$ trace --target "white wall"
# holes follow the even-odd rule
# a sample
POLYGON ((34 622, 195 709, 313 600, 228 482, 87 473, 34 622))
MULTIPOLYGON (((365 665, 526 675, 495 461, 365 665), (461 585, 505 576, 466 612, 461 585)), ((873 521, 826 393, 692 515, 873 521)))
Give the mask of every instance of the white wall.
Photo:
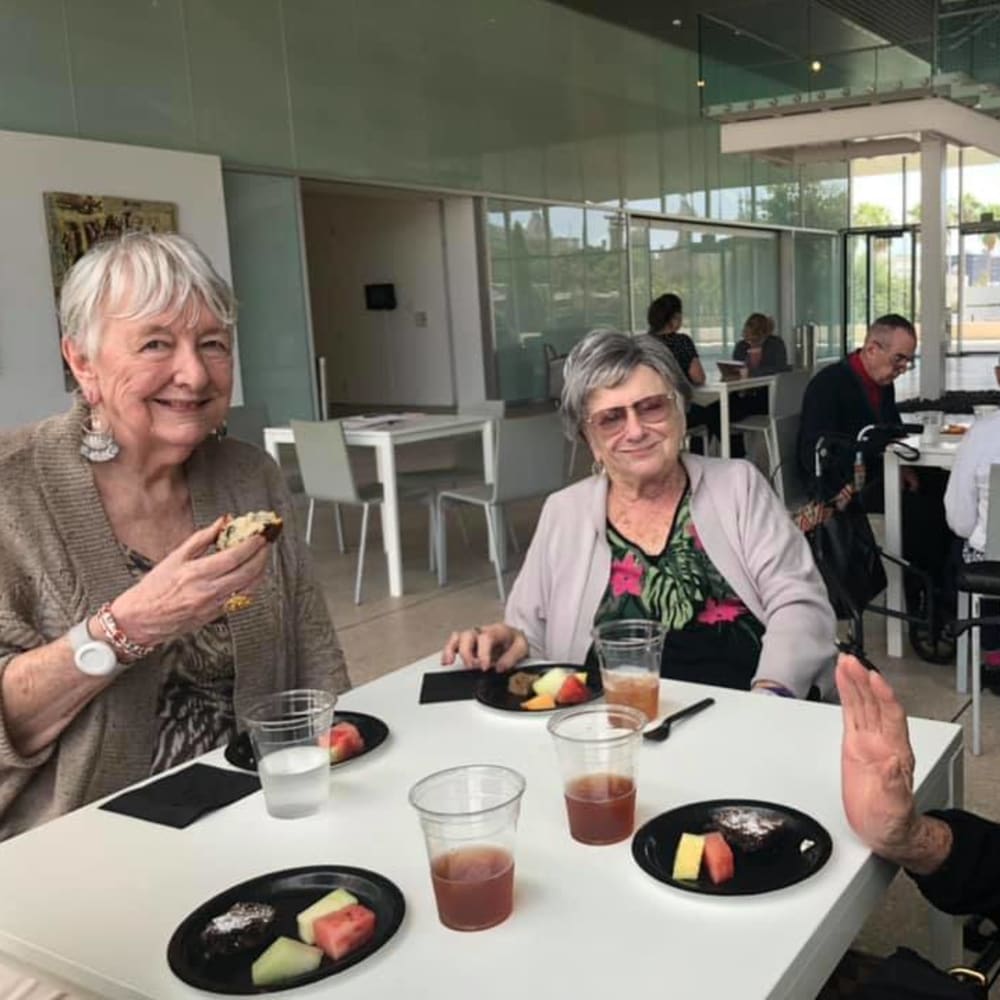
MULTIPOLYGON (((98 142, 0 131, 0 312, 0 427, 14 427, 66 409, 68 402, 62 371, 42 194, 48 190, 172 201, 178 205, 178 229, 196 242, 228 281, 231 276, 220 161, 217 157, 98 142)), ((238 364, 234 400, 241 399, 238 364)))
POLYGON ((441 201, 433 198, 368 193, 345 196, 343 186, 331 187, 328 194, 315 185, 303 191, 303 207, 316 355, 327 358, 328 395, 331 403, 387 404, 393 406, 447 406, 455 404, 452 370, 441 201), (391 311, 370 311, 365 308, 364 285, 375 283, 394 283, 398 307, 391 311), (426 326, 417 318, 422 312, 426 326))

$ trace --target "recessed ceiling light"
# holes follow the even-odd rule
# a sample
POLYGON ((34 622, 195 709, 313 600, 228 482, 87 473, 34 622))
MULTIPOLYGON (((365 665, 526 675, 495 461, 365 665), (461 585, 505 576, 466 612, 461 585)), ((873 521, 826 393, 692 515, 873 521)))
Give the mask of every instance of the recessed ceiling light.
POLYGON ((811 63, 810 67, 812 71, 817 73, 822 70, 822 64, 820 60, 814 59, 811 63))
POLYGON ((706 81, 703 79, 699 79, 698 78, 696 86, 700 88, 704 88, 706 85, 706 81))
POLYGON ((672 25, 675 27, 679 27, 682 26, 682 19, 678 18, 674 18, 672 21, 672 25))

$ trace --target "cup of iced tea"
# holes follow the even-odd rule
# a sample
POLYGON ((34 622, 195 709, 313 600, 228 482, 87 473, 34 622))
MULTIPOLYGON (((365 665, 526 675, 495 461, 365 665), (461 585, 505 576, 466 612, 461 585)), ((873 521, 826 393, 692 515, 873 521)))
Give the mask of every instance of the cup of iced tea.
POLYGON ((410 788, 409 799, 419 814, 431 868, 431 878, 440 920, 447 928, 463 931, 483 930, 503 922, 513 912, 514 842, 525 778, 510 768, 493 765, 465 765, 433 773, 410 788))
POLYGON ((329 692, 313 689, 295 689, 270 695, 251 705, 242 715, 242 721, 250 736, 268 814, 278 818, 295 818, 315 813, 329 796, 330 780, 330 753, 323 741, 330 731, 336 696, 329 692))
POLYGON ((548 728, 553 737, 564 783, 564 794, 571 837, 583 843, 598 845, 616 843, 630 836, 634 827, 636 788, 637 748, 647 719, 642 712, 629 706, 614 704, 589 704, 558 713, 549 720, 548 728))
POLYGON ((660 672, 665 629, 660 622, 636 619, 623 619, 602 623, 594 628, 592 634, 594 647, 598 657, 606 702, 631 706, 644 713, 649 723, 657 717, 659 704, 660 672))

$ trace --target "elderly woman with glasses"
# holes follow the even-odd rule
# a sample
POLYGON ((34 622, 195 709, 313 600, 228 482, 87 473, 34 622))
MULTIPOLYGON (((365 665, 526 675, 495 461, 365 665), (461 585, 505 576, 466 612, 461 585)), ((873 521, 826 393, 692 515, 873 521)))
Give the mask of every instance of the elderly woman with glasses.
POLYGON ((292 502, 279 470, 258 447, 221 437, 233 383, 235 302, 230 288, 196 246, 181 236, 133 233, 92 248, 71 270, 61 290, 62 352, 80 388, 70 411, 0 436, 0 830, 0 840, 229 741, 241 705, 278 690, 301 687, 341 690, 349 686, 343 658, 308 558, 292 523, 269 545, 260 533, 215 551, 227 515, 264 510, 292 519, 292 502))
POLYGON ((684 454, 685 406, 691 391, 668 348, 651 336, 596 331, 579 343, 566 360, 562 411, 568 434, 581 436, 594 454, 595 474, 549 497, 500 624, 453 633, 442 654, 445 665, 460 657, 468 667, 508 669, 527 656, 582 664, 590 654, 592 628, 610 620, 643 618, 661 622, 667 630, 661 669, 662 676, 798 698, 831 689, 836 621, 806 542, 763 477, 749 463, 684 454))

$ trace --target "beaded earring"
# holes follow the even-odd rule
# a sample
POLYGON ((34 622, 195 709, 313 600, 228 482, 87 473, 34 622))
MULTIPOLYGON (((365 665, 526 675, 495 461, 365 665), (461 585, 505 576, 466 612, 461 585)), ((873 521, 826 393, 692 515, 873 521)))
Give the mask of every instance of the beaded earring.
POLYGON ((103 418, 93 408, 82 424, 80 454, 87 460, 94 463, 101 463, 113 460, 119 453, 120 447, 114 438, 110 428, 105 426, 103 418))

